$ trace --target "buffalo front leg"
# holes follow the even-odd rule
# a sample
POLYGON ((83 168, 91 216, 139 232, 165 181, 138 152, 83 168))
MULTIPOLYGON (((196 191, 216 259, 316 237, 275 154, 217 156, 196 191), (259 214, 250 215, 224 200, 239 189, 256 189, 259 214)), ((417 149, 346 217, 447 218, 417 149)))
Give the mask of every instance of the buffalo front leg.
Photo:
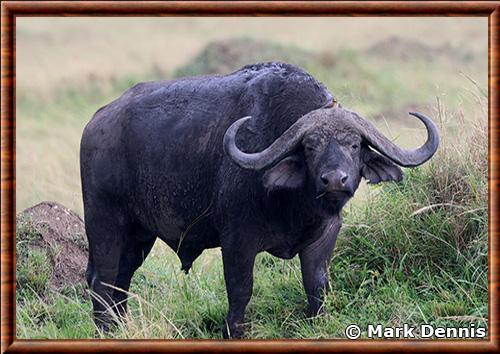
POLYGON ((250 245, 238 242, 231 242, 231 244, 223 244, 222 246, 224 273, 229 306, 228 313, 223 329, 223 336, 225 339, 232 338, 241 338, 244 333, 244 315, 246 307, 252 295, 253 283, 253 270, 256 254, 255 248, 250 245))
POLYGON ((301 267, 303 282, 309 305, 309 316, 315 316, 323 312, 323 298, 328 289, 328 268, 341 224, 340 219, 336 218, 320 230, 321 236, 313 243, 309 245, 299 253, 301 263, 301 267))

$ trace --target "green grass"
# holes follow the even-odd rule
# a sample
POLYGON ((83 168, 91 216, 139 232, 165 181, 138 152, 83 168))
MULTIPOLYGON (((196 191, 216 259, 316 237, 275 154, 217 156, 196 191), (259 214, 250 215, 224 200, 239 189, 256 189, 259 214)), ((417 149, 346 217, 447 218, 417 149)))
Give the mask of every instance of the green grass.
POLYGON ((49 280, 52 273, 53 264, 51 262, 50 251, 49 249, 35 246, 41 241, 41 235, 35 229, 30 218, 26 216, 21 216, 17 218, 16 242, 17 247, 16 260, 17 265, 16 278, 17 288, 29 288, 38 293, 42 293, 46 291, 49 280))
MULTIPOLYGON (((396 326, 405 323, 412 325, 427 324, 451 326, 487 326, 488 319, 487 149, 486 126, 476 126, 478 121, 485 121, 485 97, 473 82, 452 68, 470 65, 469 61, 451 65, 441 59, 429 63, 417 58, 411 61, 394 58, 386 61, 363 52, 347 49, 311 56, 300 49, 269 44, 254 60, 280 55, 300 64, 324 83, 338 97, 342 104, 369 116, 388 118, 375 124, 403 145, 416 145, 420 132, 408 131, 408 124, 399 120, 411 104, 425 107, 440 124, 443 142, 436 156, 422 168, 407 171, 403 183, 363 188, 364 198, 355 198, 344 211, 344 222, 330 268, 331 288, 325 302, 326 315, 311 319, 305 317, 306 300, 302 285, 298 259, 283 261, 266 254, 259 255, 256 262, 254 293, 245 315, 249 323, 248 338, 343 338, 345 328, 354 322, 364 328, 370 323, 396 326)), ((78 144, 83 127, 97 109, 137 82, 158 78, 154 70, 148 68, 141 77, 125 77, 108 81, 97 81, 84 87, 63 87, 52 97, 46 98, 21 91, 17 95, 17 145, 18 207, 22 209, 44 199, 55 199, 81 213, 81 201, 78 166, 78 144)), ((227 307, 220 250, 206 251, 195 263, 189 276, 180 271, 180 262, 167 246, 158 241, 150 255, 134 277, 130 292, 130 312, 126 323, 104 338, 219 338, 227 307)), ((24 285, 17 293, 17 334, 19 338, 94 338, 95 332, 91 312, 90 296, 79 287, 72 287, 56 292, 44 286, 49 269, 42 253, 22 251, 22 243, 33 236, 28 224, 18 224, 18 254, 25 258, 18 264, 17 277, 24 285)), ((177 70, 177 75, 194 74, 220 70, 213 64, 220 61, 219 53, 210 49, 177 70)), ((224 71, 246 59, 232 52, 235 62, 224 62, 224 71)), ((243 46, 263 46, 243 41, 243 46)))
MULTIPOLYGON (((371 189, 366 202, 347 207, 344 224, 330 268, 331 287, 325 303, 326 315, 311 319, 305 318, 306 302, 300 278, 300 266, 297 258, 290 261, 283 261, 266 254, 259 255, 256 262, 254 293, 247 310, 250 338, 343 338, 345 328, 354 322, 364 328, 369 324, 392 326, 428 324, 451 327, 474 325, 488 327, 487 243, 486 172, 483 168, 486 148, 470 149, 468 144, 460 148, 444 148, 426 167, 407 171, 404 183, 383 185, 371 189)), ((195 263, 190 275, 180 272, 180 264, 171 250, 159 240, 152 253, 136 274, 131 288, 130 311, 127 323, 105 338, 220 338, 220 327, 224 320, 227 304, 219 249, 208 251, 195 263)), ((39 296, 40 288, 35 288, 18 293, 18 336, 25 338, 92 338, 95 332, 91 317, 90 300, 77 291, 66 291, 65 295, 50 293, 43 299, 39 296)), ((470 142, 485 138, 485 127, 475 130, 470 142)))

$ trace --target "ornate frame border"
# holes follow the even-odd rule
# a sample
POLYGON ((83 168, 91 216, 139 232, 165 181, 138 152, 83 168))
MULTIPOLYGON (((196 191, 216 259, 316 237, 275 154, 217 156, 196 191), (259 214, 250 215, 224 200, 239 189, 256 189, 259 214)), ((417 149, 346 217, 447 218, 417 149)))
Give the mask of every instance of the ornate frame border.
POLYGON ((236 1, 70 1, 4 1, 1 5, 1 237, 1 351, 10 353, 19 352, 47 353, 52 352, 134 352, 138 351, 157 352, 296 352, 309 351, 313 352, 354 351, 365 352, 402 351, 421 352, 462 351, 481 352, 498 351, 500 347, 499 306, 500 274, 499 206, 500 172, 500 119, 499 114, 500 90, 500 1, 409 1, 405 2, 387 1, 236 1), (420 341, 410 340, 383 341, 363 340, 354 341, 344 340, 243 340, 237 341, 185 340, 18 340, 15 336, 15 105, 15 40, 16 18, 22 16, 477 16, 488 17, 489 55, 489 126, 489 286, 489 341, 425 340, 420 341))

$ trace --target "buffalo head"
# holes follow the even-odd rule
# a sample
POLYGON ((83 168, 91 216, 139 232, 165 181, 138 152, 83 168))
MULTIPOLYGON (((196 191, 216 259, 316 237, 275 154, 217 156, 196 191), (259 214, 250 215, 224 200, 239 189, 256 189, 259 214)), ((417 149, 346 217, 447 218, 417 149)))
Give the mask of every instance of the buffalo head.
POLYGON ((418 113, 410 113, 426 125, 428 137, 426 143, 416 150, 405 150, 396 145, 383 135, 369 122, 354 112, 340 107, 335 107, 315 110, 300 118, 267 148, 258 153, 245 153, 238 149, 235 142, 235 137, 239 128, 252 117, 244 117, 233 123, 227 130, 224 137, 224 150, 236 164, 245 169, 258 170, 266 170, 263 176, 264 186, 269 190, 302 188, 307 185, 314 193, 319 202, 332 212, 338 212, 356 190, 362 177, 373 183, 388 181, 400 181, 403 175, 400 167, 414 167, 422 164, 432 157, 436 151, 439 143, 438 130, 430 118, 418 113))

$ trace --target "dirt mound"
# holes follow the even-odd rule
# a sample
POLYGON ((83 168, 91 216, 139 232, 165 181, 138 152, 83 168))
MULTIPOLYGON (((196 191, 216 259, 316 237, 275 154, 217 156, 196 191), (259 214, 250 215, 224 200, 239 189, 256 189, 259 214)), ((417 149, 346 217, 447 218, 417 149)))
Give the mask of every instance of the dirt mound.
POLYGON ((311 54, 297 48, 289 46, 283 46, 267 42, 244 38, 237 38, 228 40, 216 41, 208 44, 198 55, 185 65, 177 70, 174 75, 178 77, 201 75, 226 74, 236 70, 250 63, 264 62, 269 61, 282 61, 287 62, 301 66, 304 66, 308 59, 311 60, 311 54))
POLYGON ((464 61, 470 60, 472 58, 473 54, 462 49, 454 47, 447 43, 443 45, 434 47, 426 44, 417 40, 405 39, 396 36, 392 36, 369 47, 366 51, 369 54, 385 58, 389 57, 395 59, 400 59, 405 60, 418 58, 425 61, 431 61, 437 58, 442 57, 449 59, 464 61))
POLYGON ((16 222, 17 270, 16 280, 18 288, 30 287, 38 291, 49 289, 59 291, 66 287, 84 283, 88 249, 83 220, 73 211, 55 202, 43 202, 18 213, 16 222))

